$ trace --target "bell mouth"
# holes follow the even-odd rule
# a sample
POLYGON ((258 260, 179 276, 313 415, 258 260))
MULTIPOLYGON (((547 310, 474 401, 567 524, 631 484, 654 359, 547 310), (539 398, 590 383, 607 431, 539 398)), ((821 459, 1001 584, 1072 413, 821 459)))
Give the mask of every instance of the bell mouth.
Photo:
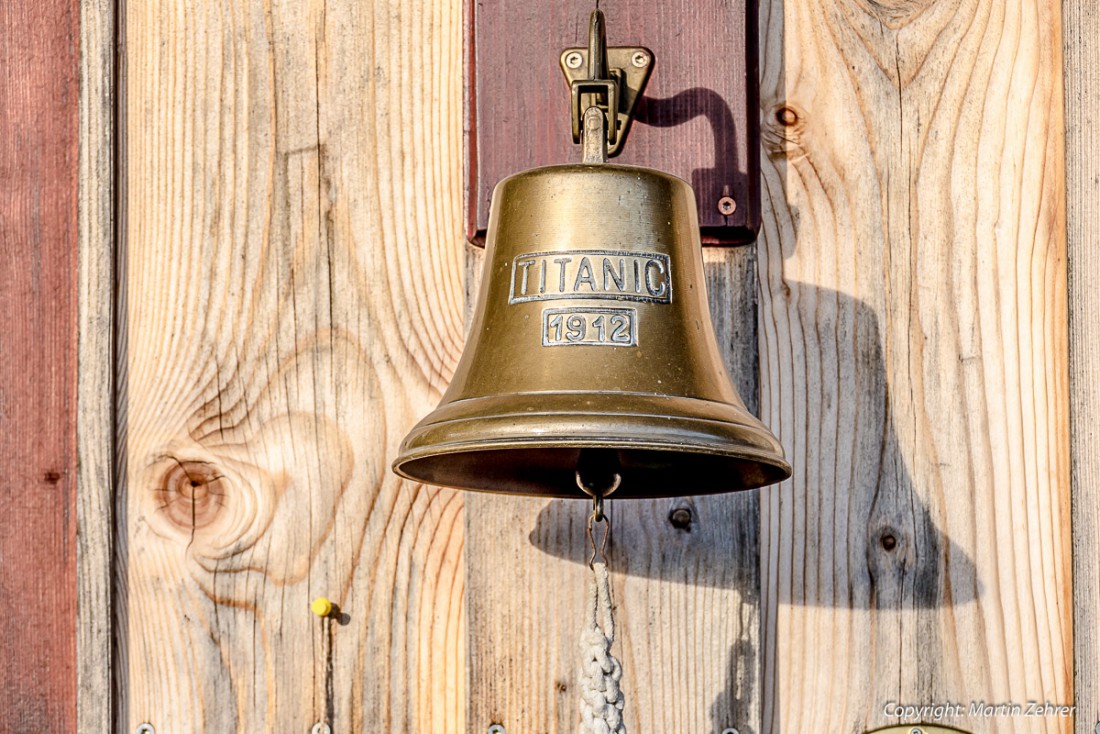
POLYGON ((517 395, 463 400, 448 404, 428 416, 407 437, 392 470, 410 480, 464 489, 537 496, 585 498, 575 476, 584 452, 612 453, 621 481, 612 498, 632 499, 723 493, 756 488, 789 478, 791 470, 776 439, 759 421, 738 406, 691 398, 648 395, 614 395, 565 393, 538 396, 539 410, 517 410, 517 395))
POLYGON ((625 448, 611 447, 610 442, 602 447, 587 443, 582 447, 504 447, 461 450, 405 460, 394 465, 394 471, 405 478, 427 483, 469 490, 562 498, 588 498, 576 484, 575 470, 582 451, 590 448, 616 448, 621 469, 621 483, 610 499, 664 498, 686 495, 713 494, 752 489, 784 480, 791 475, 787 464, 770 457, 737 457, 662 448, 625 448))

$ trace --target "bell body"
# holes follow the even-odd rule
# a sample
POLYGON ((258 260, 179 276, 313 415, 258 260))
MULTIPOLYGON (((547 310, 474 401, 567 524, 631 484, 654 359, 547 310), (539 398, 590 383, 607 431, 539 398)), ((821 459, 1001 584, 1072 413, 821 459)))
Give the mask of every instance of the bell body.
POLYGON ((694 193, 681 179, 649 169, 614 164, 552 166, 526 171, 502 181, 493 193, 483 275, 475 316, 457 371, 438 408, 419 423, 405 439, 393 469, 406 478, 453 487, 546 496, 583 497, 576 478, 578 464, 596 464, 621 477, 613 497, 657 497, 732 491, 765 485, 789 477, 790 469, 774 436, 743 406, 721 360, 708 308, 694 193))

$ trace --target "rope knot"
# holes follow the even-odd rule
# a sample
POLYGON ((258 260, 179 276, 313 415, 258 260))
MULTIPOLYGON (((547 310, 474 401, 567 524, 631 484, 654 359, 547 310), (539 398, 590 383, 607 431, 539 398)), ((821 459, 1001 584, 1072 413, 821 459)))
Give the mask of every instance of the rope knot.
POLYGON ((581 636, 582 661, 580 670, 581 714, 581 734, 626 734, 626 729, 622 717, 624 699, 620 686, 622 671, 621 663, 612 655, 611 650, 614 639, 614 625, 610 595, 610 583, 608 570, 605 563, 593 563, 593 577, 587 605, 585 626, 581 636))

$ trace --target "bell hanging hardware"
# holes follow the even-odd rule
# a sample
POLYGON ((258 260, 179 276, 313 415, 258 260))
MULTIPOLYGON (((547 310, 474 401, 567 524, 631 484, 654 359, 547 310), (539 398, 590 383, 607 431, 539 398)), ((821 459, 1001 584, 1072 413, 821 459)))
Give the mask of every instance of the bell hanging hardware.
POLYGON ((614 157, 621 151, 638 101, 644 91, 652 70, 654 57, 651 51, 642 47, 607 47, 605 21, 602 13, 593 13, 590 22, 588 48, 568 48, 561 52, 561 67, 571 90, 572 135, 574 143, 580 143, 584 112, 594 106, 603 111, 607 119, 608 156, 614 157))
POLYGON ((582 144, 583 163, 539 167, 507 177, 495 187, 490 211, 483 276, 473 322, 456 372, 438 407, 413 428, 404 441, 392 469, 401 476, 422 482, 466 489, 556 497, 614 496, 618 498, 648 498, 745 490, 781 481, 791 474, 778 440, 744 405, 728 375, 719 350, 707 302, 695 195, 687 182, 654 169, 606 163, 608 154, 624 142, 630 114, 653 65, 653 56, 643 47, 607 49, 603 12, 591 13, 588 49, 566 49, 561 58, 570 82, 574 136, 582 144))
POLYGON ((732 247, 754 243, 762 221, 760 161, 762 123, 758 75, 758 3, 753 0, 693 0, 689 5, 625 0, 615 3, 615 16, 590 18, 591 0, 567 0, 551 3, 467 2, 464 129, 466 134, 465 235, 477 247, 487 243, 494 188, 515 173, 573 160, 573 146, 580 143, 584 112, 595 105, 607 115, 608 153, 614 162, 660 170, 689 182, 696 196, 699 238, 704 246, 732 247))

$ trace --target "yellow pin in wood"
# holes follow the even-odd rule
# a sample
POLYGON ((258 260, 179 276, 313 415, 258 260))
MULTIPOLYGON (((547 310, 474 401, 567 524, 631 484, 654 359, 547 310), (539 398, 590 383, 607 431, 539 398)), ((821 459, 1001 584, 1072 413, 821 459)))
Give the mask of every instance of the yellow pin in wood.
POLYGON ((311 604, 311 611, 318 616, 323 618, 329 616, 332 612, 334 607, 331 601, 325 597, 317 597, 311 604))

